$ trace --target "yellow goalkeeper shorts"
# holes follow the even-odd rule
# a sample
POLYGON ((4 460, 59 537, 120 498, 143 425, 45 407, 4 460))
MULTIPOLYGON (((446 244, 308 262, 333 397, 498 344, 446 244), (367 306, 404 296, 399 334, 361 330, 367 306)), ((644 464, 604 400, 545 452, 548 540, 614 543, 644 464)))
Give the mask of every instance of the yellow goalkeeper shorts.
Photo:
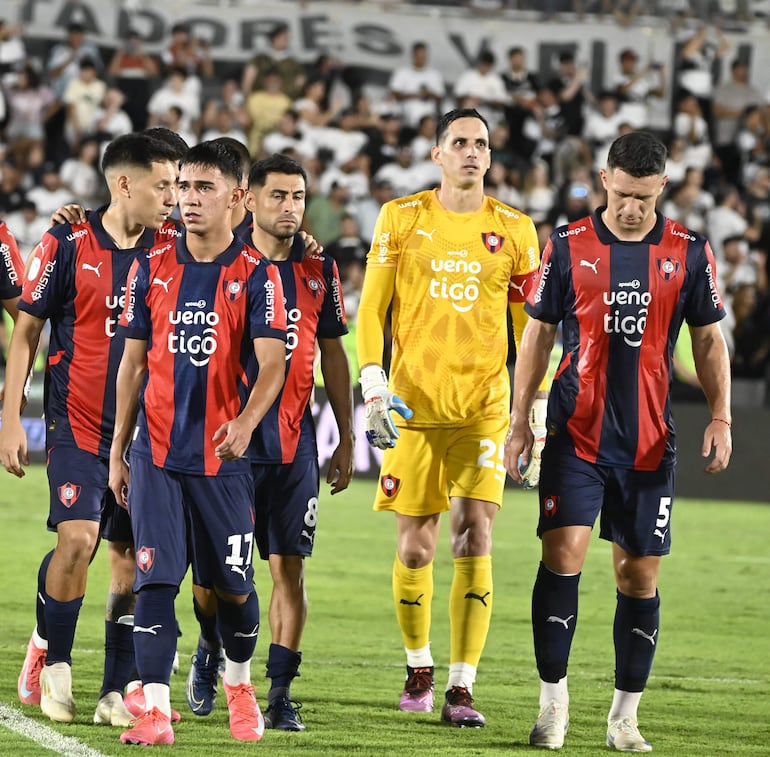
POLYGON ((374 510, 390 510, 410 516, 430 515, 448 510, 450 498, 458 497, 488 501, 501 506, 506 473, 503 464, 503 446, 508 427, 508 418, 479 421, 464 427, 399 428, 400 436, 394 448, 385 450, 374 505, 374 510))

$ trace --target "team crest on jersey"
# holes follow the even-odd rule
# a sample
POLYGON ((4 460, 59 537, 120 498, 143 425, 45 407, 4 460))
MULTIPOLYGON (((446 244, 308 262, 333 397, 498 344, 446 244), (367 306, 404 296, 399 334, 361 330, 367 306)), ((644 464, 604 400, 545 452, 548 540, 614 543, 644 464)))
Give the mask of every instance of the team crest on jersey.
POLYGON ((138 568, 144 573, 148 573, 154 564, 155 548, 150 548, 142 546, 136 553, 136 560, 138 568))
POLYGON ((380 485, 383 492, 387 497, 394 497, 400 487, 401 480, 389 474, 388 475, 382 476, 380 480, 380 485))
POLYGON ((542 503, 543 515, 548 518, 551 518, 555 516, 558 510, 559 504, 559 496, 549 495, 544 498, 542 503))
POLYGON ((65 507, 70 508, 75 504, 80 495, 82 488, 80 485, 76 485, 68 482, 57 488, 58 495, 60 500, 65 507))
POLYGON ((657 258, 656 263, 657 269, 661 277, 666 281, 668 281, 676 277, 679 272, 681 265, 679 261, 676 261, 669 257, 657 258))
POLYGON ((493 254, 497 253, 502 247, 506 237, 499 236, 494 232, 481 233, 482 240, 488 251, 493 254))
POLYGON ((237 278, 232 280, 225 280, 223 283, 223 288, 228 301, 235 302, 242 296, 245 290, 245 282, 237 278))
POLYGON ((323 286, 321 282, 314 278, 303 278, 303 282, 305 286, 314 298, 320 296, 323 290, 323 286))

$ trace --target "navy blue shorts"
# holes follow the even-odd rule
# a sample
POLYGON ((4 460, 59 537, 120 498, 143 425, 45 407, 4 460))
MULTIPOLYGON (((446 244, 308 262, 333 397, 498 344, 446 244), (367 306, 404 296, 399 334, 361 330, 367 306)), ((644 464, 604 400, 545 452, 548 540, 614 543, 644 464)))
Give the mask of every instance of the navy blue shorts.
POLYGON ((318 499, 320 484, 320 476, 317 458, 299 460, 286 464, 252 465, 255 490, 255 534, 260 557, 265 560, 272 554, 310 556, 313 550, 318 514, 318 499))
POLYGON ((101 530, 101 535, 103 539, 109 542, 119 542, 133 544, 133 538, 131 522, 128 511, 123 507, 117 504, 114 495, 109 488, 107 489, 105 505, 102 517, 101 530))
POLYGON ((57 525, 63 521, 80 520, 101 521, 108 485, 109 461, 75 447, 63 446, 54 446, 48 449, 47 475, 49 481, 50 499, 48 527, 55 530, 57 525))
POLYGON ((134 589, 138 591, 144 586, 161 584, 179 586, 191 564, 195 583, 235 594, 248 594, 253 588, 253 570, 252 563, 254 531, 253 485, 251 475, 203 476, 172 472, 158 467, 143 457, 131 455, 128 501, 134 538, 137 566, 134 589))
POLYGON ((583 525, 592 527, 600 513, 600 537, 616 543, 633 556, 669 554, 671 542, 671 527, 670 518, 674 500, 675 470, 639 471, 597 465, 578 458, 570 446, 552 441, 549 437, 543 450, 539 490, 540 514, 537 532, 539 537, 546 531, 566 526, 583 525))

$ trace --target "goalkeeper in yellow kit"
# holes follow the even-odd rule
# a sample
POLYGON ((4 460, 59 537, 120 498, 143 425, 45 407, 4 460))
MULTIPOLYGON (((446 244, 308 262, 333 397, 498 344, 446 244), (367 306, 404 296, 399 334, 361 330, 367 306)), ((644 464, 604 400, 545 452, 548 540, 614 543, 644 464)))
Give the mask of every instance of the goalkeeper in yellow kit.
MULTIPOLYGON (((502 501, 504 484, 503 447, 509 424, 510 381, 506 366, 508 339, 506 310, 510 307, 517 346, 527 319, 523 306, 539 264, 538 242, 531 218, 483 193, 483 178, 490 166, 489 126, 475 109, 457 109, 444 114, 438 123, 432 158, 442 169, 441 187, 391 201, 383 205, 374 233, 358 315, 357 338, 368 442, 384 451, 374 509, 395 511, 397 527, 397 552, 393 569, 393 595, 407 656, 407 676, 399 709, 415 712, 433 711, 434 663, 429 642, 434 562, 441 513, 449 509, 454 572, 450 596, 450 666, 441 720, 459 726, 482 727, 485 717, 473 707, 472 688, 489 627, 493 598, 491 559, 492 524, 502 501), (391 307, 393 345, 390 381, 383 371, 384 323, 391 307)), ((536 443, 531 459, 522 460, 524 485, 535 486, 539 475, 539 447, 536 443)), ((545 399, 535 405, 540 427, 545 423, 545 399)), ((544 440, 544 428, 533 429, 538 442, 544 440)))

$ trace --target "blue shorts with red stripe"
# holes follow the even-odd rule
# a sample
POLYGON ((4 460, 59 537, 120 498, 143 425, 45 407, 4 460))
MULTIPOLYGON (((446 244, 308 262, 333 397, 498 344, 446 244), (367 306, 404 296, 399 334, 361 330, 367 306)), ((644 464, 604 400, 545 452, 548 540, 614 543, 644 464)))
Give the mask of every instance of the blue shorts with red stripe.
POLYGON ((317 458, 298 459, 289 464, 253 464, 252 468, 255 490, 255 534, 260 557, 265 560, 272 554, 310 556, 313 550, 318 514, 318 499, 320 484, 320 476, 317 458))
POLYGON ((252 562, 254 533, 253 481, 250 473, 224 476, 207 476, 173 472, 158 467, 143 457, 131 454, 128 500, 136 552, 135 592, 148 585, 180 585, 190 564, 194 583, 235 594, 248 594, 253 588, 253 571, 252 562))
POLYGON ((543 451, 539 489, 540 514, 537 532, 539 537, 546 531, 567 526, 580 525, 592 527, 600 514, 600 538, 614 542, 634 556, 663 555, 670 553, 671 539, 671 515, 674 499, 675 471, 672 467, 651 471, 642 471, 598 465, 578 458, 571 443, 563 439, 548 437, 543 451))

